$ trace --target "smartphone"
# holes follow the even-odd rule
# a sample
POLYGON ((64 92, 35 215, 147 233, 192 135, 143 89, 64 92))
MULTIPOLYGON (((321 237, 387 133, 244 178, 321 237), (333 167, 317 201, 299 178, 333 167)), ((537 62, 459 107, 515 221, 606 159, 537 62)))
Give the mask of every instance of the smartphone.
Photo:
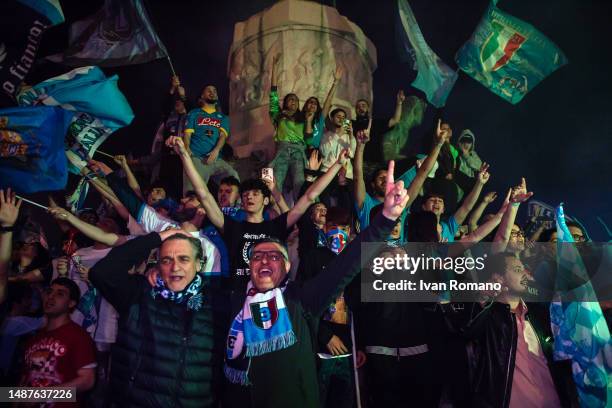
POLYGON ((261 178, 264 180, 274 181, 273 180, 273 168, 262 168, 262 174, 261 178))

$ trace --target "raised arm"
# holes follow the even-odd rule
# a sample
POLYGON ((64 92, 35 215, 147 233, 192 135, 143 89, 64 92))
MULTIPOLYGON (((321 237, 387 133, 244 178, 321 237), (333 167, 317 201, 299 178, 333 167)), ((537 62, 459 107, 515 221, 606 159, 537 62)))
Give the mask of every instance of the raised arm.
MULTIPOLYGON (((461 251, 462 252, 469 248, 472 245, 479 242, 492 232, 500 223, 510 204, 510 197, 511 191, 509 191, 505 199, 497 213, 483 224, 479 226, 473 231, 463 237, 459 242, 464 244, 461 251)), ((456 255, 460 255, 458 252, 456 255)))
POLYGON ((336 90, 338 81, 342 78, 343 72, 343 68, 338 65, 335 70, 333 74, 333 82, 328 92, 322 108, 322 113, 321 113, 324 117, 328 116, 331 109, 332 103, 336 90))
POLYGON ((129 212, 123 204, 109 186, 99 179, 95 178, 91 178, 87 177, 87 181, 100 193, 102 197, 108 200, 113 206, 122 219, 128 222, 129 216, 129 212))
POLYGON ((277 79, 278 64, 280 60, 280 55, 275 55, 272 60, 271 75, 271 88, 269 96, 269 114, 275 126, 276 126, 276 122, 280 113, 280 109, 279 98, 277 88, 277 79))
POLYGON ((476 179, 476 183, 468 195, 465 199, 461 207, 457 209, 454 215, 455 220, 457 225, 461 225, 465 219, 476 203, 484 185, 489 181, 490 175, 488 171, 489 166, 487 163, 483 163, 476 179))
POLYGON ((489 204, 495 200, 497 196, 497 192, 490 192, 485 195, 483 199, 476 207, 472 212, 469 219, 468 224, 468 229, 470 233, 474 231, 478 228, 478 222, 482 216, 482 215, 489 204))
POLYGON ((112 249, 107 256, 98 261, 89 272, 89 280, 116 309, 120 313, 126 311, 132 303, 137 302, 139 296, 142 292, 142 285, 148 285, 142 275, 129 275, 128 270, 146 260, 152 250, 158 248, 161 244, 162 240, 173 234, 177 233, 177 229, 170 229, 160 233, 151 233, 138 237, 112 249))
POLYGON ((377 248, 373 245, 361 248, 363 242, 382 242, 388 236, 407 205, 409 197, 402 181, 394 182, 394 162, 390 160, 387 176, 387 188, 382 213, 377 215, 366 229, 354 239, 342 253, 333 260, 324 273, 320 273, 314 278, 306 282, 302 288, 302 303, 305 309, 309 311, 315 316, 320 315, 328 306, 335 296, 341 292, 355 277, 360 271, 361 259, 368 259, 375 254, 377 248))
POLYGON ((127 181, 129 186, 140 199, 144 201, 144 197, 139 184, 131 169, 128 164, 125 155, 116 155, 113 160, 123 169, 126 174, 127 181))
POLYGON ((441 128, 441 121, 439 118, 437 125, 433 146, 430 152, 421 165, 418 170, 416 176, 407 189, 409 197, 408 207, 416 199, 426 180, 428 175, 433 168, 436 162, 442 146, 444 142, 444 138, 448 130, 441 128))
POLYGON ((364 177, 363 157, 366 143, 369 141, 369 129, 361 131, 356 135, 357 144, 353 164, 354 190, 354 198, 358 210, 361 210, 365 201, 366 195, 366 187, 364 177))
POLYGON ((6 298, 6 288, 8 280, 8 275, 12 251, 12 244, 13 232, 21 204, 21 200, 17 200, 14 193, 9 189, 5 192, 0 189, 0 306, 6 298))
POLYGON ((348 161, 348 152, 345 148, 341 153, 337 161, 321 176, 313 183, 299 199, 292 209, 289 212, 287 216, 287 228, 292 227, 314 202, 331 182, 340 170, 348 161))
POLYGON ((175 151, 179 156, 183 164, 183 168, 194 188, 194 190, 205 210, 208 218, 221 232, 224 226, 224 216, 215 199, 208 189, 194 165, 191 157, 185 148, 182 139, 178 137, 170 137, 167 141, 167 145, 175 149, 175 151))
POLYGON ((88 165, 88 166, 97 173, 101 173, 105 176, 109 186, 120 201, 125 207, 134 219, 138 220, 140 211, 145 204, 143 200, 139 198, 123 179, 119 178, 110 168, 103 163, 91 160, 88 165))
POLYGON ((96 226, 83 221, 68 211, 60 207, 50 207, 48 212, 59 221, 63 221, 67 222, 84 234, 84 235, 93 240, 109 246, 116 246, 125 241, 124 237, 114 233, 108 233, 96 226))
POLYGON ((521 178, 521 184, 513 189, 510 200, 511 205, 509 205, 503 217, 499 228, 493 240, 492 252, 496 253, 505 251, 509 240, 511 231, 513 226, 521 203, 527 201, 533 194, 533 192, 528 192, 525 178, 521 178))
POLYGON ((273 176, 273 179, 271 180, 267 178, 262 180, 268 187, 271 193, 271 203, 277 207, 279 211, 279 215, 290 211, 290 209, 283 197, 276 187, 276 181, 273 176))
POLYGON ((405 96, 403 90, 399 90, 397 95, 396 98, 396 106, 395 110, 394 115, 389 121, 388 123, 388 127, 391 128, 398 124, 401 120, 403 103, 405 99, 405 96))

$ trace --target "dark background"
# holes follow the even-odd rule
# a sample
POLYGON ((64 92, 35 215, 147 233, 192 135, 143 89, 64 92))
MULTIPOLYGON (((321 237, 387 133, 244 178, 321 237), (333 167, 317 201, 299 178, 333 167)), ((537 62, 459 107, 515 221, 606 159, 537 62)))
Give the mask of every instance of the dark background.
MULTIPOLYGON (((586 226, 594 239, 610 240, 594 217, 599 216, 612 226, 612 189, 609 175, 612 168, 612 135, 610 54, 612 2, 605 0, 557 0, 519 1, 501 0, 498 5, 503 10, 534 25, 564 51, 570 62, 538 85, 518 105, 511 105, 462 73, 441 114, 453 126, 455 138, 463 128, 470 128, 476 134, 476 149, 483 159, 491 163, 492 179, 486 187, 502 194, 524 176, 535 198, 553 205, 564 202, 567 214, 578 217, 586 226)), ((217 84, 224 109, 227 112, 228 84, 226 73, 228 51, 232 41, 234 24, 274 4, 272 0, 178 1, 148 0, 146 4, 158 33, 168 50, 189 96, 193 99, 205 83, 217 84)), ((401 88, 411 93, 410 84, 417 74, 408 65, 400 62, 396 49, 394 27, 397 4, 395 0, 326 0, 325 4, 336 6, 340 13, 356 23, 376 46, 378 53, 378 68, 374 74, 375 116, 387 117, 392 114, 397 90, 401 88)), ((104 70, 109 74, 118 73, 121 87, 137 116, 129 127, 118 131, 105 142, 102 150, 112 153, 144 154, 148 151, 161 114, 161 101, 169 87, 170 70, 165 59, 149 63, 104 70)), ((488 5, 489 0, 410 0, 412 9, 428 44, 446 63, 455 69, 454 54, 469 37, 488 5)), ((102 1, 61 1, 68 21, 73 21, 95 11, 102 1)), ((67 43, 67 23, 48 31, 40 55, 60 51, 67 43)), ((36 68, 28 82, 35 82, 69 70, 55 66, 44 65, 36 68)), ((432 129, 435 110, 430 106, 424 121, 411 138, 420 139, 432 129)))

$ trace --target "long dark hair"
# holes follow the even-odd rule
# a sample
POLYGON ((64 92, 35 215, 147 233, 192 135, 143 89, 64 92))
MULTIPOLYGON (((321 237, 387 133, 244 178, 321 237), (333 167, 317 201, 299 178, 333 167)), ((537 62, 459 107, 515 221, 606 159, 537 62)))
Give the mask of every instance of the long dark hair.
POLYGON ((302 107, 301 112, 304 118, 305 118, 306 114, 306 105, 307 107, 309 101, 311 100, 315 100, 317 104, 317 108, 314 115, 313 121, 313 125, 319 120, 322 113, 322 108, 320 102, 317 97, 313 96, 312 96, 308 98, 307 98, 302 107))
POLYGON ((294 121, 298 123, 302 123, 305 122, 305 117, 303 112, 304 111, 299 109, 299 97, 294 93, 289 93, 284 96, 282 105, 281 110, 284 111, 286 110, 287 100, 289 97, 294 96, 298 101, 298 108, 293 116, 289 116, 282 114, 282 117, 286 118, 286 119, 294 121))

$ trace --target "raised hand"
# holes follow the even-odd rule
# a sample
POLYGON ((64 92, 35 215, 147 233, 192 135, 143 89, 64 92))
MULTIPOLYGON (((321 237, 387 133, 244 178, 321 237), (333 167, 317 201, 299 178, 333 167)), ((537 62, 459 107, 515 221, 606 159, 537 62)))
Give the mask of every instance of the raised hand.
POLYGON ((114 156, 114 161, 123 168, 127 167, 128 166, 126 156, 124 155, 118 155, 114 156))
POLYGON ((320 152, 316 149, 311 152, 308 162, 308 169, 315 171, 319 170, 322 164, 322 159, 320 156, 320 152))
POLYGON ((441 127, 442 123, 441 119, 438 119, 435 135, 434 140, 435 144, 442 144, 445 142, 446 138, 448 135, 448 130, 444 128, 441 127))
POLYGON ((99 174, 101 173, 105 176, 113 172, 113 170, 108 166, 105 163, 91 159, 90 159, 88 163, 88 167, 95 172, 99 174))
POLYGON ((176 76, 172 76, 171 80, 171 84, 173 88, 176 88, 180 86, 180 81, 179 77, 175 75, 176 76))
POLYGON ((57 258, 56 268, 59 276, 63 277, 67 276, 68 272, 69 258, 64 256, 65 257, 61 257, 57 258))
POLYGON ((484 202, 489 203, 493 202, 497 197, 497 193, 493 191, 486 194, 483 199, 484 202))
POLYGON ((396 100, 397 104, 402 104, 405 100, 405 95, 403 90, 399 90, 396 96, 396 100))
POLYGON ((534 192, 528 192, 526 181, 524 177, 521 180, 521 184, 513 188, 512 193, 510 200, 513 203, 521 203, 526 201, 533 196, 534 192))
POLYGON ((407 191, 404 187, 404 182, 400 180, 396 184, 394 181, 394 168, 395 164, 393 160, 391 160, 388 167, 386 185, 386 193, 384 201, 383 215, 388 218, 393 220, 397 220, 405 209, 407 205, 409 198, 407 191))
POLYGON ((370 133, 368 129, 365 129, 357 131, 356 135, 357 143, 361 145, 364 145, 370 141, 370 133))
POLYGON ((76 271, 80 277, 83 281, 88 282, 89 280, 89 274, 90 268, 84 266, 79 264, 77 267, 76 271))
POLYGON ((266 185, 272 194, 276 191, 276 181, 274 177, 273 175, 271 179, 267 177, 266 178, 262 178, 262 180, 266 185))
POLYGON ((489 166, 489 164, 485 163, 483 163, 480 169, 477 177, 477 181, 481 184, 483 184, 483 185, 487 183, 490 177, 490 173, 488 172, 489 166))
POLYGON ((175 152, 179 155, 189 155, 182 138, 178 136, 170 136, 166 141, 166 146, 173 148, 175 152))
POLYGON ((335 70, 333 74, 334 82, 336 82, 340 80, 342 78, 344 70, 341 65, 337 65, 335 70))
POLYGON ((345 167, 348 163, 350 159, 349 158, 348 153, 348 149, 343 149, 340 154, 338 158, 336 163, 340 164, 343 167, 345 167))
POLYGON ((348 124, 344 128, 347 135, 352 136, 353 136, 353 132, 352 123, 349 119, 348 124))
POLYGON ((12 227, 15 223, 17 219, 22 202, 21 199, 17 200, 14 191, 13 193, 10 188, 5 192, 0 189, 0 226, 5 227, 12 227))

